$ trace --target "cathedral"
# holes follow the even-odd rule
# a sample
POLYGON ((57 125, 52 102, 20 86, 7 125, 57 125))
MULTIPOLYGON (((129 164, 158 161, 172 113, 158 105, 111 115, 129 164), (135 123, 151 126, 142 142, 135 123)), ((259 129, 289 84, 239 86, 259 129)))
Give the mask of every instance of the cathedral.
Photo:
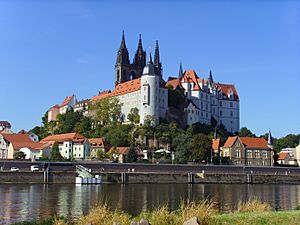
POLYGON ((109 97, 114 97, 119 100, 121 107, 121 120, 125 123, 129 123, 128 115, 133 108, 137 108, 140 116, 140 124, 144 124, 146 118, 150 116, 153 120, 153 125, 158 125, 161 120, 171 121, 175 121, 182 127, 196 123, 201 123, 216 126, 223 126, 231 133, 235 133, 239 131, 240 125, 240 100, 234 84, 224 84, 214 81, 211 70, 207 79, 199 77, 194 70, 188 70, 184 71, 181 64, 177 77, 169 77, 166 82, 163 78, 158 41, 156 41, 155 47, 154 60, 152 60, 151 52, 147 61, 146 51, 143 49, 141 35, 139 37, 138 46, 132 62, 130 60, 128 50, 126 46, 125 36, 123 31, 120 46, 117 53, 115 68, 115 89, 103 91, 89 99, 77 102, 75 95, 70 96, 65 99, 61 105, 56 105, 48 110, 48 121, 55 120, 57 114, 65 113, 66 110, 83 111, 87 116, 89 113, 88 108, 88 104, 109 97), (172 93, 176 92, 184 100, 180 102, 172 93))

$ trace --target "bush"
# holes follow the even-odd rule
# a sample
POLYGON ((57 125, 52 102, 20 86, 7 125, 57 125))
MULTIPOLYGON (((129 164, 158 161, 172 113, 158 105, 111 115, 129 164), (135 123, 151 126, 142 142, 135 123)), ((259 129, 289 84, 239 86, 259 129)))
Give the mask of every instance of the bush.
POLYGON ((271 207, 268 203, 265 203, 261 201, 257 198, 251 198, 246 202, 244 203, 241 201, 238 202, 237 211, 238 212, 262 212, 271 211, 272 208, 271 207))

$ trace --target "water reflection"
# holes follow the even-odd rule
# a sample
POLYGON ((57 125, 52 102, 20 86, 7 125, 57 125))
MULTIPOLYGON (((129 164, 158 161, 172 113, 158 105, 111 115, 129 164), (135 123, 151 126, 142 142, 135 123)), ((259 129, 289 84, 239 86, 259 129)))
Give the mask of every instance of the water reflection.
POLYGON ((167 206, 173 210, 177 209, 182 200, 201 200, 210 199, 215 202, 218 209, 222 211, 231 211, 235 209, 238 201, 246 201, 252 197, 257 197, 263 201, 268 202, 275 210, 292 209, 296 207, 300 200, 300 185, 265 185, 215 184, 132 184, 118 184, 84 185, 80 186, 72 185, 12 185, 0 184, 0 224, 7 224, 18 221, 29 220, 54 215, 58 215, 72 218, 76 218, 83 214, 86 214, 90 208, 98 204, 108 203, 112 209, 117 208, 134 215, 163 205, 167 206))

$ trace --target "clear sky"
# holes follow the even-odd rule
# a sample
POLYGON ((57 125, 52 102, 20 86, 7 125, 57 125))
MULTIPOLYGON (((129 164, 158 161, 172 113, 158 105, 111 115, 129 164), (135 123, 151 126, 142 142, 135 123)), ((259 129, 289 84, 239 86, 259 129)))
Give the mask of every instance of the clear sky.
POLYGON ((182 61, 184 69, 194 69, 200 77, 207 77, 210 68, 213 73, 214 80, 223 83, 234 83, 240 96, 241 126, 246 126, 257 135, 264 134, 270 127, 274 137, 280 137, 290 133, 300 133, 300 1, 294 1, 170 1, 57 1, 29 1, 0 0, 0 97, 1 101, 0 112, 0 120, 11 121, 14 132, 23 129, 28 130, 41 123, 41 117, 53 105, 62 102, 67 95, 75 94, 79 100, 91 97, 101 90, 114 88, 114 67, 117 51, 120 44, 122 30, 125 30, 126 42, 131 59, 137 47, 139 33, 142 33, 143 45, 147 52, 154 49, 155 39, 159 40, 164 77, 177 75, 180 61, 182 61))

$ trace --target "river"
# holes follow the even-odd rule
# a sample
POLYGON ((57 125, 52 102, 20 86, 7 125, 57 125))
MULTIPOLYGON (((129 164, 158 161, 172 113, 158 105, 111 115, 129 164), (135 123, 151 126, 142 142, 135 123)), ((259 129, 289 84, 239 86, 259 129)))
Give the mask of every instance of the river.
POLYGON ((263 201, 267 202, 272 206, 274 210, 285 210, 294 209, 300 202, 300 185, 254 185, 232 184, 122 184, 81 185, 83 186, 69 185, 63 185, 13 184, 0 184, 0 224, 8 224, 19 221, 30 220, 57 215, 72 218, 77 218, 81 215, 87 213, 91 207, 106 202, 113 208, 117 208, 134 215, 138 214, 142 211, 149 210, 162 205, 166 205, 172 210, 177 209, 182 200, 200 200, 209 199, 213 200, 221 211, 228 212, 234 210, 239 200, 245 201, 252 197, 257 197, 263 201))

